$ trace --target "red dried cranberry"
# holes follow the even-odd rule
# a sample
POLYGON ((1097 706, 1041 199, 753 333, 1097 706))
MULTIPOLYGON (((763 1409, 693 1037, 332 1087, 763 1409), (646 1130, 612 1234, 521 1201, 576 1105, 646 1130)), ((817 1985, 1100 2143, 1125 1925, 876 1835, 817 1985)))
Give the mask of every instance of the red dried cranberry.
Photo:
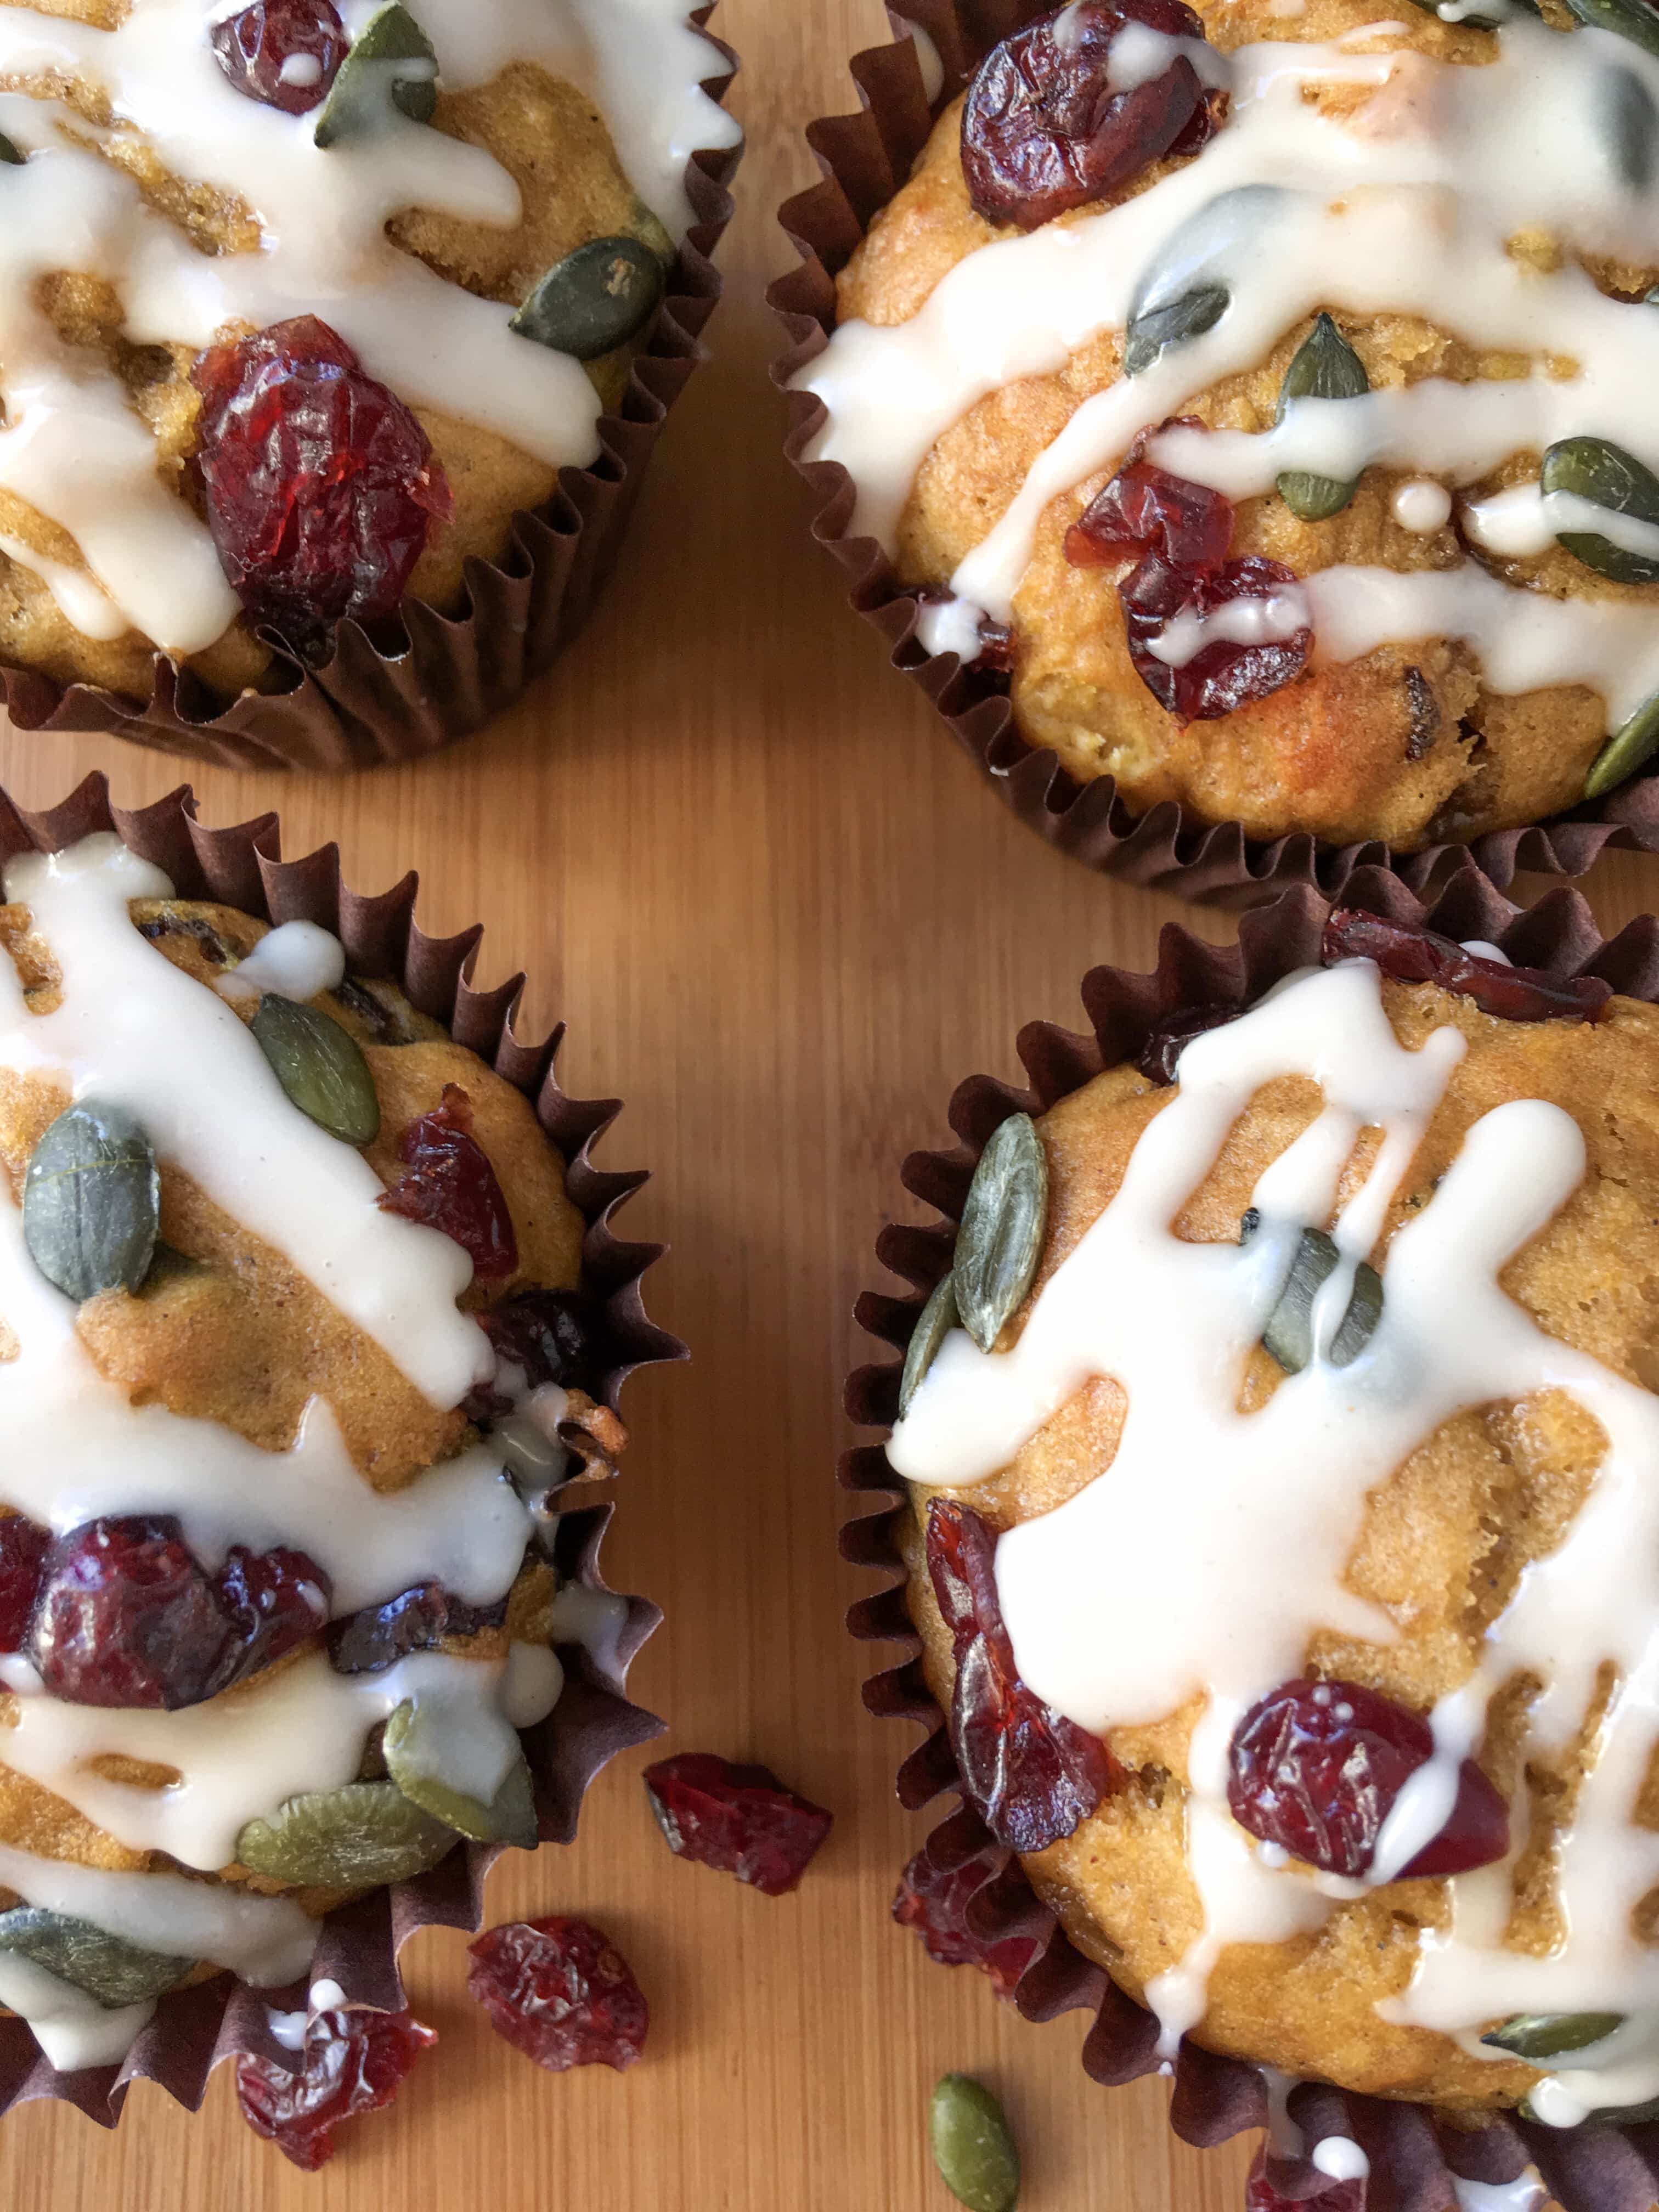
POLYGON ((962 121, 962 162, 973 206, 987 221, 1030 229, 1067 210, 1101 199, 1164 155, 1196 154, 1218 128, 1226 111, 1226 94, 1206 88, 1187 55, 1179 53, 1161 74, 1128 90, 1112 89, 1109 52, 1115 38, 1131 21, 1171 38, 1204 40, 1204 23, 1182 0, 1076 0, 1076 4, 1053 10, 1006 38, 986 57, 969 89, 962 121))
POLYGON ((1215 489, 1174 476, 1143 458, 1149 442, 1173 428, 1205 428, 1197 417, 1175 417, 1139 434, 1119 470, 1068 531, 1063 551, 1069 564, 1085 568, 1139 561, 1149 552, 1182 569, 1213 569, 1225 562, 1231 545, 1235 515, 1231 501, 1215 489))
POLYGON ((248 98, 295 116, 312 111, 326 97, 349 46, 344 25, 331 0, 250 0, 252 3, 210 22, 208 36, 222 71, 233 87, 248 98))
POLYGON ((1335 908, 1326 921, 1321 957, 1327 967, 1352 957, 1373 960, 1389 976, 1407 982, 1431 982, 1446 990, 1470 997, 1483 1012, 1522 1023, 1559 1018, 1595 1020, 1612 994, 1609 983, 1592 976, 1558 978, 1542 970, 1513 966, 1468 952, 1455 941, 1412 925, 1391 921, 1357 909, 1335 908))
POLYGON ((404 1132, 400 1150, 410 1172, 379 1197, 382 1209, 439 1230, 461 1246, 472 1261, 475 1279, 499 1279, 514 1274, 518 1264, 516 1238, 507 1200, 490 1161, 471 1133, 473 1115, 468 1094, 458 1085, 445 1085, 441 1107, 411 1122, 404 1132))
POLYGON ((319 1632, 328 1619, 332 1584, 307 1554, 283 1547, 262 1554, 234 1546, 214 1581, 214 1594, 228 1632, 225 1652, 204 1694, 214 1695, 256 1674, 319 1632))
POLYGON ((1154 1083, 1165 1085, 1175 1083, 1180 1053, 1192 1039, 1235 1019, 1240 1010, 1236 1006, 1206 1005, 1170 1014, 1150 1032, 1136 1062, 1140 1072, 1154 1083))
POLYGON ((1304 625, 1285 638, 1251 642, 1217 637, 1204 644, 1181 666, 1171 665, 1151 650, 1177 616, 1212 617, 1227 605, 1242 600, 1268 601, 1297 582, 1294 573, 1281 563, 1250 556, 1205 573, 1179 569, 1151 554, 1118 586, 1132 662, 1139 678, 1160 704, 1183 723, 1216 719, 1273 694, 1302 673, 1312 647, 1312 629, 1304 625))
POLYGON ((647 1766, 643 1776, 651 1807, 669 1846, 678 1856, 729 1874, 771 1897, 796 1889, 810 1862, 829 1834, 834 1815, 791 1791, 763 1765, 740 1765, 711 1753, 685 1753, 647 1766))
POLYGON ((292 2162, 308 2172, 320 2169, 334 2154, 333 2130, 341 2121, 392 2105, 420 2056, 437 2041, 436 2033, 406 2013, 393 2014, 352 2008, 319 2013, 308 2023, 298 2073, 291 2075, 258 2056, 245 2056, 237 2062, 236 2083, 241 2114, 256 2133, 273 2141, 292 2162))
POLYGON ((591 1390, 599 1374, 604 1334, 603 1314, 596 1300, 581 1291, 536 1290, 507 1300, 478 1317, 499 1359, 520 1368, 531 1389, 550 1384, 591 1390))
POLYGON ((917 1853, 903 1869, 890 1909, 896 1923, 917 1931, 930 1959, 947 1966, 973 1965, 987 1974, 999 1999, 1012 2002, 1019 1978, 1040 1945, 1034 1936, 1010 1936, 991 1943, 973 1932, 966 1919, 967 1906, 996 1871, 982 1856, 971 1859, 947 1873, 935 1869, 925 1850, 917 1853))
POLYGON ((314 652, 342 619, 368 621, 394 613, 434 524, 453 520, 453 495, 419 422, 400 398, 364 373, 352 349, 324 322, 307 315, 210 349, 194 364, 192 380, 202 398, 198 455, 211 530, 224 571, 252 621, 273 624, 299 648, 314 652))
POLYGON ((46 1557, 51 1540, 48 1533, 21 1516, 12 1515, 0 1520, 0 1652, 13 1653, 23 1649, 36 1603, 46 1557))
POLYGON ((1017 1673, 1010 1639, 1003 1622, 994 1571, 994 1534, 980 1516, 958 1503, 936 1500, 929 1508, 927 1541, 927 1564, 936 1598, 955 1646, 956 1677, 950 1724, 951 1740, 965 1796, 999 1842, 1018 1852, 1035 1852, 1072 1833, 1122 1778, 1122 1771, 1103 1743, 1031 1693, 1017 1673))
POLYGON ((471 1607, 434 1582, 412 1587, 381 1606, 365 1608, 335 1625, 329 1632, 330 1656, 334 1670, 348 1675, 380 1671, 415 1651, 431 1648, 447 1638, 471 1636, 505 1623, 507 1606, 505 1598, 489 1607, 471 1607))
MULTIPOLYGON (((1235 1820, 1253 1835, 1326 1872, 1357 1878, 1369 1872, 1381 1830, 1404 1784, 1434 1753, 1431 1729, 1420 1717, 1361 1685, 1339 1680, 1298 1680, 1285 1683, 1249 1710, 1233 1735, 1228 1801, 1235 1820)), ((1462 1763, 1456 1797, 1446 1826, 1403 1869, 1400 1878, 1459 1873, 1504 1858, 1510 1844, 1508 1807, 1478 1765, 1472 1759, 1462 1763)))
POLYGON ((46 1559, 40 1592, 27 1649, 48 1691, 67 1701, 99 1706, 175 1709, 198 1702, 221 1665, 228 1632, 208 1578, 182 1540, 176 1520, 135 1517, 97 1521, 52 1542, 46 1559))
POLYGON ((641 2057, 648 2027, 648 2006, 629 1966, 602 1932, 583 1919, 556 1916, 532 1922, 513 1923, 489 1930, 470 1947, 469 1991, 486 2009, 496 2031, 516 2048, 550 2071, 600 2063, 624 2071, 641 2057))
POLYGON ((1268 2174, 1266 2145, 1259 2148, 1247 2183, 1245 2212, 1365 2212, 1366 2182, 1362 2179, 1332 2182, 1312 2197, 1294 2199, 1281 2195, 1268 2174))

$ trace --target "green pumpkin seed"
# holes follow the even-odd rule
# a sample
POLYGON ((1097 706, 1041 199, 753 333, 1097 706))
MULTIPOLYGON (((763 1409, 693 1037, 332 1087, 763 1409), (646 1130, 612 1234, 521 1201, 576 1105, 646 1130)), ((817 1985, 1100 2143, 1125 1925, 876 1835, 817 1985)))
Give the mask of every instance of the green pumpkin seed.
POLYGON ((1625 2015, 1613 2013, 1582 2013, 1577 2014, 1516 2016, 1481 2038, 1482 2042, 1530 2060, 1547 2059, 1583 2050, 1604 2039, 1624 2024, 1625 2015))
POLYGON ((530 1771, 520 1749, 492 1802, 487 1804, 444 1778, 455 1748, 452 1719, 440 1703, 425 1706, 409 1700, 397 1708, 386 1723, 382 1746, 388 1772, 404 1795, 455 1832, 477 1841, 508 1843, 532 1850, 539 1838, 530 1771))
MULTIPOLYGON (((1322 312, 1290 362, 1281 389, 1274 421, 1282 422, 1290 402, 1304 398, 1346 399, 1364 396, 1370 388, 1364 364, 1328 313, 1322 312)), ((1347 506, 1357 489, 1358 480, 1340 481, 1302 471, 1284 471, 1276 478, 1279 494, 1298 518, 1310 522, 1329 519, 1347 506)))
MULTIPOLYGON (((1565 494, 1644 523, 1659 525, 1659 480, 1638 459, 1609 441, 1595 436, 1577 436, 1559 441, 1545 452, 1539 481, 1543 495, 1565 494)), ((1627 550, 1595 532, 1557 532, 1558 543, 1594 571, 1623 583, 1641 584, 1659 580, 1659 561, 1627 550)))
POLYGON ((1225 312, 1231 298, 1229 288, 1217 283, 1197 288, 1164 307, 1147 311, 1136 319, 1126 336, 1123 361, 1124 376, 1134 377, 1151 367, 1170 347, 1185 343, 1213 328, 1225 312))
POLYGON ((372 15, 343 60, 315 127, 315 143, 324 149, 346 138, 369 134, 384 122, 390 102, 416 124, 430 123, 435 112, 437 59, 434 46, 412 15, 396 0, 372 15))
POLYGON ((1242 249, 1259 243, 1263 226, 1285 209, 1290 196, 1280 187, 1249 185, 1225 192, 1200 208, 1166 240, 1138 286, 1131 305, 1124 340, 1123 368, 1126 378, 1143 374, 1170 346, 1187 343, 1217 325, 1231 299, 1230 275, 1242 249))
POLYGON ((1356 1267, 1348 1308, 1330 1346, 1330 1364, 1338 1369, 1347 1366, 1363 1350, 1381 1319, 1385 1298, 1381 1277, 1368 1262, 1360 1261, 1356 1267))
POLYGON ((1659 12, 1643 0, 1566 0, 1571 13, 1585 26, 1603 29, 1631 41, 1650 53, 1659 56, 1659 12))
POLYGON ((263 995, 250 1028, 291 1103, 334 1137, 356 1147, 372 1143, 380 1131, 380 1115, 373 1079, 361 1048, 343 1027, 319 1010, 271 994, 263 995))
POLYGON ((1633 193, 1645 192, 1654 175, 1656 141, 1659 139, 1659 111, 1644 82, 1631 69, 1619 67, 1605 73, 1599 88, 1600 121, 1605 132, 1613 168, 1626 187, 1633 193))
POLYGON ((952 1275, 947 1273, 930 1295, 916 1322, 906 1352, 899 1392, 899 1417, 905 1415, 948 1334, 960 1324, 952 1275))
POLYGON ((197 1964, 191 1958, 161 1955, 143 1949, 82 1920, 27 1905, 0 1915, 0 1950, 25 1957, 58 1979, 93 1997, 103 2008, 112 2010, 151 2001, 181 1981, 197 1964))
POLYGON ((455 1845, 456 1833, 404 1796, 393 1782, 377 1779, 293 1796, 267 1818, 249 1822, 239 1836, 236 1858, 252 1872, 299 1887, 373 1887, 410 1878, 438 1864, 455 1845))
POLYGON ((43 1275, 67 1297, 80 1302, 118 1287, 135 1292, 143 1282, 153 1259, 159 1224, 160 1183, 154 1152, 141 1126, 123 1109, 88 1100, 69 1109, 49 1126, 35 1148, 25 1175, 22 1211, 25 1237, 31 1255, 43 1275))
POLYGON ((637 335, 658 308, 665 288, 663 265, 658 256, 637 239, 618 234, 588 241, 545 273, 512 320, 511 328, 538 343, 587 362, 610 354, 637 335))
POLYGON ((1659 692, 1644 702, 1610 739, 1592 766, 1584 787, 1585 799, 1595 799, 1606 794, 1645 764, 1659 748, 1659 692))
POLYGON ((1042 1142, 1029 1115, 1015 1114, 1000 1124, 985 1147, 970 1187, 957 1238, 952 1280, 955 1301, 962 1324, 980 1349, 988 1352, 1030 1287, 1041 1256, 1048 1212, 1048 1166, 1042 1142))
POLYGON ((1021 2176, 1018 2148, 999 2102, 982 2085, 961 2074, 946 2074, 937 2084, 931 2100, 929 2119, 930 2143, 935 2164, 949 2191, 971 2212, 1012 2212, 1018 2201, 1021 2176))
MULTIPOLYGON (((1304 1230, 1288 1278, 1262 1333, 1262 1345, 1287 1373, 1298 1373, 1314 1359, 1313 1312, 1319 1293, 1340 1261, 1340 1254, 1333 1239, 1324 1231, 1304 1230)), ((1364 1261, 1356 1269, 1351 1301, 1330 1346, 1329 1362, 1338 1368, 1352 1363, 1373 1333, 1383 1309, 1382 1279, 1364 1261)), ((1240 1242, 1248 1241, 1248 1226, 1240 1242)))

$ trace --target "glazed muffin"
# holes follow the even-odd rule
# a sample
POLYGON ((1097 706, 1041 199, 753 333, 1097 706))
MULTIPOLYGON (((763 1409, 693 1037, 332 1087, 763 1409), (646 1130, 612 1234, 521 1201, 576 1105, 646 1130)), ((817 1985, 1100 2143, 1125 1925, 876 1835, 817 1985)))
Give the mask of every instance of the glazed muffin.
POLYGON ((329 1, 53 0, 48 8, 0 5, 0 181, 11 246, 0 281, 8 327, 0 387, 14 430, 0 459, 0 658, 54 679, 147 696, 158 650, 180 664, 220 702, 273 682, 272 637, 313 664, 328 659, 338 623, 393 617, 406 594, 447 613, 463 604, 465 562, 507 555, 513 514, 548 501, 562 470, 599 459, 600 415, 618 406, 692 216, 684 183, 685 147, 730 145, 736 133, 697 85, 719 59, 672 0, 596 14, 563 0, 532 10, 491 0, 337 9, 329 1))
POLYGON ((902 1547, 928 1685, 945 1712, 963 1794, 1085 1954, 1155 2016, 1164 2057, 1183 2040, 1285 2075, 1424 2105, 1469 2126, 1511 2108, 1552 2125, 1650 2118, 1657 2098, 1659 1737, 1644 1686, 1659 1632, 1650 1466, 1659 1429, 1651 1312, 1659 1290, 1659 1011, 1589 979, 1561 984, 1404 926, 1339 912, 1327 927, 1324 967, 1295 971, 1251 1008, 1200 1007, 1156 1030, 1136 1063, 1108 1067, 1041 1116, 1006 1119, 981 1157, 947 1274, 913 1331, 888 1458, 910 1493, 902 1547))
POLYGON ((168 1989, 228 1969, 255 1986, 287 1986, 306 1975, 325 1913, 349 1899, 434 1868, 465 1839, 534 1848, 538 1808, 520 1731, 558 1723, 562 1646, 614 1644, 629 1605, 557 1567, 556 1496, 575 1473, 610 1471, 625 1440, 617 1416, 593 1395, 611 1360, 602 1308, 582 1281, 585 1221, 528 1099, 384 981, 349 975, 340 940, 309 921, 269 927, 228 907, 178 899, 167 876, 106 834, 10 861, 0 912, 0 1152, 8 1186, 0 1244, 0 1386, 9 1448, 0 1525, 0 1993, 62 2071, 119 2059, 168 1989))
POLYGON ((793 381, 828 409, 802 459, 844 465, 857 491, 846 538, 877 539, 920 605, 920 642, 961 659, 980 688, 1009 688, 1015 730, 1084 784, 1108 777, 1133 815, 1173 799, 1202 823, 1239 823, 1251 838, 1385 839, 1401 851, 1539 821, 1620 783, 1659 743, 1659 457, 1644 404, 1659 356, 1648 293, 1659 275, 1659 15, 1643 0, 1621 0, 1583 28, 1558 0, 1398 15, 1349 0, 1079 0, 1039 15, 991 51, 839 276, 834 335, 793 381))

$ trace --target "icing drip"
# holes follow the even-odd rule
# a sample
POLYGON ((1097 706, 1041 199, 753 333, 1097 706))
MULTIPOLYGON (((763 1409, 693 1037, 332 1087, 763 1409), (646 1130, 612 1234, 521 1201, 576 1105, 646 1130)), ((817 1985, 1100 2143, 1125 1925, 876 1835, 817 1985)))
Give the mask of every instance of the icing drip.
POLYGON ((232 1000, 258 997, 267 992, 303 1002, 337 988, 345 975, 344 953, 339 940, 314 923, 301 921, 283 924, 272 930, 235 969, 216 979, 215 987, 220 995, 232 1000))

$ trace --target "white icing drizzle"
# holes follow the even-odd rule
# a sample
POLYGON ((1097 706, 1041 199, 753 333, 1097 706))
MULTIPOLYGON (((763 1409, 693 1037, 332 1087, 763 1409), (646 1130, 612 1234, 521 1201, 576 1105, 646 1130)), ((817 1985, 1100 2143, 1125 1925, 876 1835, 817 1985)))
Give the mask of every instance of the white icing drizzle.
POLYGON ((0 2003, 25 2020, 48 2062, 64 2073, 120 2063, 156 2009, 152 2001, 111 2010, 19 1954, 0 1954, 0 2003))
POLYGON ((1300 586, 1287 586, 1266 599, 1249 598, 1225 602, 1207 615, 1186 611, 1174 617, 1147 645, 1152 655, 1175 669, 1183 668, 1209 644, 1225 640, 1250 645, 1285 641, 1309 624, 1312 615, 1308 597, 1300 586))
POLYGON ((1452 2179, 1459 2212, 1537 2212, 1547 2193, 1534 2169, 1528 2168, 1512 2182, 1503 2184, 1485 2184, 1454 2175, 1452 2179))
POLYGON ((67 618, 85 635, 100 641, 111 641, 124 635, 128 626, 125 617, 88 573, 48 557, 12 537, 0 534, 0 550, 16 565, 31 572, 45 583, 67 618))
POLYGON ((981 650, 980 610, 957 598, 924 601, 919 605, 915 636, 928 654, 956 653, 966 666, 979 659, 981 650))
POLYGON ((1045 1285, 1010 1352, 986 1356, 953 1331, 888 1447, 896 1472, 922 1484, 972 1485, 997 1471, 1092 1376, 1115 1377, 1128 1401, 1117 1453, 1105 1472, 1054 1511, 1007 1530, 997 1546, 997 1584, 1021 1674, 1040 1696, 1094 1731, 1161 1720, 1196 1694, 1207 1700, 1188 1753, 1188 1857, 1204 1912, 1202 1937, 1148 1992, 1170 2047, 1203 2016, 1207 1974, 1227 1944, 1282 1940, 1368 1886, 1286 1869, 1231 1822, 1225 1799, 1229 1743, 1241 1713, 1276 1683, 1298 1674, 1316 1629, 1391 1643, 1393 1623, 1344 1582, 1370 1493, 1459 1410, 1566 1391, 1601 1425, 1607 1448, 1586 1501, 1558 1549, 1528 1566, 1471 1675, 1431 1715, 1436 1753, 1394 1808, 1370 1881, 1387 1881, 1439 1825, 1492 1694, 1518 1670, 1546 1685, 1529 1715, 1529 1747, 1547 1755, 1573 1741, 1606 1660, 1620 1680, 1557 1866, 1565 1938, 1547 1959, 1504 1948, 1514 1859, 1453 1881, 1449 1926, 1423 1932, 1411 1987, 1379 2008, 1385 2018, 1455 2035, 1480 2057, 1480 2028, 1518 2013, 1623 2011, 1630 2026, 1541 2087, 1537 2109, 1557 2124, 1659 2091, 1659 1954, 1632 1936, 1632 1909, 1659 1880, 1659 1837, 1630 1825, 1659 1729, 1659 1399, 1543 1332, 1498 1286, 1504 1266, 1546 1226, 1583 1176, 1584 1140, 1567 1114, 1536 1099, 1504 1103, 1476 1121, 1430 1201, 1394 1235, 1386 1255, 1384 1315, 1360 1357, 1340 1370, 1319 1358, 1249 1415, 1237 1411, 1239 1382, 1304 1225, 1329 1220, 1343 1168, 1363 1127, 1382 1133, 1374 1163, 1332 1231, 1344 1258, 1315 1308, 1316 1340, 1327 1346, 1465 1043, 1449 1026, 1407 1052, 1383 1016, 1376 969, 1360 961, 1291 979, 1243 1018, 1185 1048, 1176 1091, 1139 1139, 1116 1195, 1045 1285), (1242 1248, 1182 1242, 1171 1227, 1255 1091, 1292 1073, 1322 1085, 1324 1109, 1255 1185, 1262 1230, 1242 1248), (1109 1571, 1114 1604, 1103 1626, 1098 1595, 1109 1571))
MULTIPOLYGON (((1505 250, 1516 233, 1542 228, 1572 252, 1659 262, 1659 178, 1637 191, 1593 151, 1608 143, 1603 112, 1615 70, 1659 95, 1659 61, 1599 30, 1563 36, 1518 20, 1505 26, 1486 67, 1436 63, 1410 50, 1376 51, 1404 27, 1380 21, 1335 44, 1261 42, 1233 54, 1231 118, 1200 155, 1119 206, 982 246, 949 271, 916 315, 892 327, 848 320, 797 380, 829 410, 811 455, 844 464, 858 491, 853 528, 890 546, 917 471, 932 447, 982 398, 1023 378, 1055 375, 1087 342, 1124 325, 1137 289, 1180 226, 1223 194, 1245 187, 1277 191, 1206 266, 1231 293, 1229 307, 1212 329, 1083 402, 951 580, 955 598, 1000 623, 1009 620, 1043 510, 1121 455, 1134 438, 1225 377, 1257 368, 1286 330, 1322 306, 1360 314, 1415 313, 1474 346, 1513 352, 1541 365, 1518 379, 1461 384, 1438 378, 1347 401, 1300 400, 1269 433, 1166 433, 1151 449, 1159 465, 1239 496, 1267 490, 1287 467, 1349 480, 1374 462, 1472 483, 1510 454, 1574 434, 1599 434, 1659 469, 1650 395, 1659 377, 1659 315, 1601 294, 1577 260, 1543 271, 1505 250), (1374 89, 1346 118, 1328 118, 1303 98, 1304 87, 1346 83, 1374 89)), ((1561 600, 1504 586, 1468 564, 1407 578, 1340 566, 1311 577, 1319 657, 1346 661, 1388 641, 1462 636, 1499 693, 1575 681, 1604 692, 1615 724, 1659 685, 1659 641, 1645 610, 1561 600)), ((1549 535, 1583 520, 1553 501, 1549 535)), ((1633 542, 1594 508, 1601 534, 1633 542)))
POLYGON ((1447 488, 1431 478, 1413 478, 1396 487, 1390 505, 1395 519, 1401 526, 1417 534, 1431 535, 1444 526, 1451 516, 1452 501, 1447 488))
POLYGON ((340 941, 320 926, 307 921, 286 922, 270 932, 237 967, 215 979, 215 989, 228 1000, 256 999, 268 993, 303 1002, 337 988, 345 975, 345 957, 340 941))
POLYGON ((1365 2180, 1370 2173, 1370 2160, 1358 2142, 1346 2137, 1334 2136, 1323 2139, 1315 2145, 1310 2154, 1311 2162, 1318 2171, 1336 2181, 1365 2180))

